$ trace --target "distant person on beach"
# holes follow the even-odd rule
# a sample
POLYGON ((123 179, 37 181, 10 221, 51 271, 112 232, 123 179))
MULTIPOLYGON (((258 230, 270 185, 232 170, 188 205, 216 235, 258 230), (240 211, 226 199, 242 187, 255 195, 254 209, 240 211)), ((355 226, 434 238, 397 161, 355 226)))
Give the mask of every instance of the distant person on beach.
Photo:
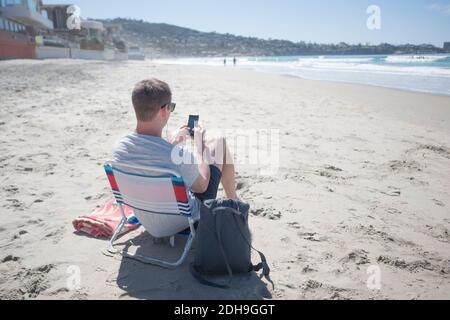
MULTIPOLYGON (((119 141, 113 151, 113 160, 120 163, 137 166, 149 166, 170 169, 180 173, 187 187, 193 194, 189 201, 194 214, 199 213, 201 204, 204 200, 216 199, 220 182, 222 183, 226 197, 230 199, 237 199, 235 177, 235 167, 226 141, 223 137, 207 140, 205 136, 206 130, 201 126, 195 127, 195 138, 191 137, 188 126, 183 124, 176 134, 168 141, 162 138, 163 129, 167 126, 169 120, 177 105, 172 102, 172 93, 168 84, 157 79, 147 79, 136 84, 132 94, 132 100, 137 120, 137 124, 135 132, 129 134, 119 141), (185 143, 194 140, 194 150, 190 151, 185 148, 185 143)), ((174 219, 166 221, 166 227, 173 229, 174 234, 189 227, 186 219, 174 219)))
POLYGON ((233 62, 234 66, 238 65, 237 64, 237 60, 236 57, 234 57, 233 62))
POLYGON ((224 62, 224 66, 228 65, 227 64, 227 59, 225 57, 224 62))

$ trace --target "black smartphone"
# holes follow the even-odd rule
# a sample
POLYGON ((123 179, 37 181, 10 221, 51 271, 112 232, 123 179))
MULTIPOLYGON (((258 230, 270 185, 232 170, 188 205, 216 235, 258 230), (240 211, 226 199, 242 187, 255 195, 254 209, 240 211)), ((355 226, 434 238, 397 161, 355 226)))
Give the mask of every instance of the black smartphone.
POLYGON ((190 115, 189 118, 188 125, 190 133, 191 136, 194 137, 194 129, 197 125, 199 121, 199 116, 197 115, 190 115))

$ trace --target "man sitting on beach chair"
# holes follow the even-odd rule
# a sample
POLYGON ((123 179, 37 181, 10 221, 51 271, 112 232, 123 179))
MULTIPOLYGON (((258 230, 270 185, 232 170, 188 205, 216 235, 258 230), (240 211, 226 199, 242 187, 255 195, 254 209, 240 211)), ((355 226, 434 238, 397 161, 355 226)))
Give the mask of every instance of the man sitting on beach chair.
MULTIPOLYGON (((137 128, 134 132, 124 137, 116 146, 113 151, 113 161, 132 166, 149 166, 173 170, 180 173, 187 187, 194 195, 189 201, 194 214, 199 214, 202 201, 216 198, 220 181, 222 183, 226 197, 232 199, 237 199, 235 183, 235 171, 231 155, 228 149, 225 138, 217 138, 206 141, 204 128, 198 126, 195 130, 195 139, 194 147, 192 152, 180 146, 192 139, 189 130, 188 126, 182 126, 171 141, 167 141, 162 138, 162 133, 175 109, 176 104, 172 102, 172 93, 168 84, 157 79, 147 79, 136 84, 132 96, 132 100, 137 120, 137 128)), ((189 227, 187 220, 181 217, 169 216, 160 219, 148 232, 157 238, 159 234, 175 234, 184 230, 189 227)))

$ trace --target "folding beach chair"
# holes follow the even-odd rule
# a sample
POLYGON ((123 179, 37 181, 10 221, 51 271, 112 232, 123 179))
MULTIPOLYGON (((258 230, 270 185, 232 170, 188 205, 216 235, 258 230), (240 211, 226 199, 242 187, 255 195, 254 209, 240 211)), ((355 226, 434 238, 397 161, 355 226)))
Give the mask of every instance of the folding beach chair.
POLYGON ((188 192, 185 186, 183 179, 179 173, 171 170, 154 167, 147 167, 133 166, 112 162, 107 162, 104 167, 114 195, 117 203, 121 209, 122 218, 121 222, 116 229, 112 238, 110 241, 108 251, 115 254, 119 253, 126 257, 138 260, 144 263, 156 265, 166 268, 175 268, 183 264, 189 252, 196 234, 194 224, 200 217, 193 217, 191 208, 189 204, 188 192), (177 232, 173 233, 173 230, 166 229, 158 230, 158 225, 158 219, 176 219, 180 224, 180 220, 184 224, 186 219, 190 228, 190 232, 182 255, 178 261, 172 263, 146 256, 138 255, 133 255, 125 251, 120 252, 114 248, 114 242, 118 237, 127 220, 122 205, 126 205, 134 209, 136 214, 142 226, 153 236, 155 236, 150 230, 157 230, 154 233, 158 233, 157 237, 172 237, 171 242, 177 232), (140 216, 136 213, 139 212, 140 216))

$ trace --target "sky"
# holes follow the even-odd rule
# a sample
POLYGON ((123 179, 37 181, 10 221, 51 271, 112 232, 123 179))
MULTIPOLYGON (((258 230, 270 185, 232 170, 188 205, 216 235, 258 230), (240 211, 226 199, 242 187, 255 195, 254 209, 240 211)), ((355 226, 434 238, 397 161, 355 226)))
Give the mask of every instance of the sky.
POLYGON ((139 19, 150 22, 166 23, 207 32, 229 33, 237 35, 277 39, 323 43, 347 42, 352 44, 365 43, 377 44, 383 42, 398 44, 410 43, 414 44, 429 43, 442 47, 444 41, 450 41, 450 0, 230 0, 226 1, 208 0, 131 0, 121 1, 99 0, 44 0, 44 4, 70 3, 80 6, 82 17, 104 19, 117 17, 139 19), (376 22, 380 20, 379 29, 370 30, 367 26, 367 20, 373 16, 367 13, 367 8, 373 4, 379 7, 379 19, 375 16, 376 22))

